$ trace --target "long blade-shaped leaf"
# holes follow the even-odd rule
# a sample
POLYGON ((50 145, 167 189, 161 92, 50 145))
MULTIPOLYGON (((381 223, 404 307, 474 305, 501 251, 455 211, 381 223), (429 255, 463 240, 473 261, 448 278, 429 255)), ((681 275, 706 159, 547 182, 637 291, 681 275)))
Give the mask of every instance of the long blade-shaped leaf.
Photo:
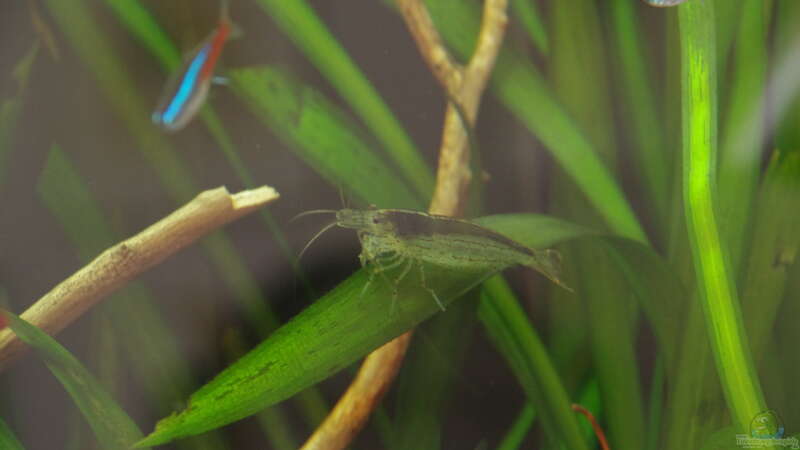
POLYGON ((717 79, 716 52, 714 33, 714 8, 712 0, 693 0, 679 7, 682 50, 683 107, 684 141, 683 147, 684 195, 688 227, 701 301, 703 302, 708 331, 722 385, 735 423, 742 432, 747 430, 752 419, 765 408, 763 397, 745 338, 735 284, 730 273, 730 261, 725 258, 724 241, 720 238, 715 194, 717 116, 716 83, 717 79))
MULTIPOLYGON (((368 272, 361 270, 281 328, 255 349, 220 374, 192 396, 187 409, 161 421, 154 432, 143 441, 142 445, 157 444, 217 427, 245 417, 269 405, 280 401, 338 371, 373 349, 417 324, 438 311, 436 304, 428 291, 420 287, 422 281, 414 269, 399 285, 397 303, 393 304, 393 286, 377 275, 372 281, 368 272)), ((478 222, 532 247, 546 247, 564 240, 593 234, 582 228, 549 218, 521 215, 482 218, 478 222)), ((426 285, 434 290, 445 304, 455 299, 489 274, 480 272, 457 272, 426 264, 424 268, 426 285)), ((548 408, 536 406, 543 411, 560 411, 553 429, 563 430, 552 434, 554 439, 570 441, 580 433, 562 387, 560 396, 550 389, 545 392, 547 396, 555 395, 548 408)), ((558 380, 551 367, 550 388, 556 386, 558 380)), ((527 347, 521 346, 525 358, 530 358, 527 347)), ((570 448, 586 448, 577 441, 570 448)), ((399 274, 390 271, 386 276, 390 279, 399 274)), ((535 382, 524 381, 523 385, 535 386, 535 382)))
POLYGON ((491 338, 504 355, 530 400, 539 411, 541 420, 550 440, 549 446, 556 446, 558 442, 565 448, 572 450, 588 449, 587 443, 583 440, 577 420, 570 407, 571 402, 559 379, 558 375, 549 360, 546 349, 528 320, 522 308, 512 295, 509 287, 497 277, 485 283, 485 292, 479 308, 479 317, 489 332, 491 338))
POLYGON ((54 375, 66 389, 92 428, 99 442, 107 449, 129 449, 132 444, 141 439, 142 434, 134 422, 120 407, 78 360, 56 341, 45 333, 10 312, 4 311, 2 313, 8 322, 9 326, 19 338, 34 348, 54 375))
POLYGON ((425 199, 429 198, 433 187, 433 176, 409 137, 378 93, 317 15, 306 0, 257 0, 258 4, 273 17, 276 22, 297 45, 351 106, 361 119, 381 142, 391 158, 401 170, 403 175, 419 197, 425 199))
POLYGON ((778 151, 774 154, 767 172, 758 198, 752 247, 746 262, 746 271, 742 291, 743 316, 747 318, 747 335, 750 340, 752 350, 758 362, 759 357, 764 354, 769 342, 770 331, 774 328, 779 306, 784 297, 788 276, 789 267, 795 259, 800 247, 800 160, 800 151, 778 151))
POLYGON ((414 194, 398 182, 388 182, 396 178, 391 170, 371 151, 352 121, 312 88, 301 84, 291 78, 284 70, 268 66, 240 69, 229 72, 233 89, 248 105, 254 113, 285 141, 312 167, 332 183, 340 183, 362 199, 382 207, 413 207, 419 204, 414 194), (375 180, 385 180, 378 190, 375 186, 375 180))
POLYGON ((725 121, 720 138, 719 199, 721 216, 725 218, 721 231, 728 247, 733 273, 738 274, 749 237, 750 224, 761 168, 764 134, 764 114, 767 67, 767 4, 761 0, 748 0, 741 3, 741 19, 736 39, 734 71, 725 121))
MULTIPOLYGON (((420 288, 421 281, 417 270, 412 270, 398 287, 400 296, 393 307, 393 287, 380 276, 370 281, 369 272, 362 269, 303 312, 193 395, 186 410, 161 421, 154 432, 142 442, 148 445, 166 442, 175 438, 198 433, 241 419, 269 405, 287 398, 300 390, 326 378, 378 346, 407 330, 438 311, 438 307, 428 291, 420 288)), ((490 273, 456 272, 426 265, 424 269, 426 285, 433 289, 446 305, 485 278, 490 273)), ((580 233, 580 227, 553 227, 553 219, 537 218, 515 229, 536 229, 541 222, 541 233, 530 233, 524 244, 539 247, 549 246, 558 238, 570 237, 569 233, 580 233)), ((514 224, 501 231, 513 239, 514 224)), ((398 273, 387 273, 388 278, 396 277, 398 273)), ((513 224, 515 219, 499 222, 513 224)))

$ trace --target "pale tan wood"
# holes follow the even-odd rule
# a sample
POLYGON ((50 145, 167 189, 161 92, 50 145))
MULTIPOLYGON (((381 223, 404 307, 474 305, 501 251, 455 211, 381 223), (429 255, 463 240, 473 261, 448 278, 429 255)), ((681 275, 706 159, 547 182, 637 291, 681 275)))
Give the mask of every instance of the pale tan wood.
MULTIPOLYGON (((134 236, 107 249, 88 264, 59 284, 28 308, 21 317, 53 336, 111 293, 119 289, 142 273, 211 232, 278 199, 279 195, 272 187, 264 186, 256 189, 243 191, 232 195, 223 187, 202 192, 187 204, 134 236)), ((5 368, 13 357, 27 347, 7 328, 0 332, 0 370, 5 368)))

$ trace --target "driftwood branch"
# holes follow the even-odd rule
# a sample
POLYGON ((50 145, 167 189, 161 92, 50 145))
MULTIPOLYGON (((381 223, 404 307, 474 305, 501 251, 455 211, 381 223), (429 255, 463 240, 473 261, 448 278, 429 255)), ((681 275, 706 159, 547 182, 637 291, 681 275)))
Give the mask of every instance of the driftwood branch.
MULTIPOLYGON (((190 202, 136 235, 108 249, 34 303, 21 317, 50 334, 56 334, 109 294, 120 288, 143 272, 202 237, 232 221, 252 212, 277 199, 279 195, 273 188, 265 186, 257 189, 243 191, 232 195, 223 187, 202 192, 190 202)), ((26 347, 8 328, 0 331, 0 369, 7 367, 10 360, 26 347)))
MULTIPOLYGON (((459 66, 445 48, 422 0, 396 0, 409 30, 426 62, 446 93, 449 101, 443 129, 435 192, 429 209, 431 213, 453 216, 461 215, 465 205, 471 177, 469 162, 469 135, 464 126, 474 126, 482 96, 490 76, 503 39, 507 21, 507 0, 485 0, 481 28, 476 49, 466 67, 459 66), (457 102, 465 116, 466 124, 462 122, 459 112, 452 102, 457 102)), ((354 380, 326 419, 303 446, 301 450, 336 450, 345 448, 357 434, 392 383, 401 365, 411 338, 412 330, 374 351, 366 358, 354 380)))

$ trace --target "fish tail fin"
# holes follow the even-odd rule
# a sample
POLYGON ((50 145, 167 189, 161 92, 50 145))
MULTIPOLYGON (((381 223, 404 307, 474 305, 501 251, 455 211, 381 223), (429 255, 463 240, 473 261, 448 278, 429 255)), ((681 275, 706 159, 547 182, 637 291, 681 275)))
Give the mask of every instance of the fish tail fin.
POLYGON ((534 250, 534 255, 530 263, 526 264, 529 267, 539 272, 552 281, 563 288, 571 292, 575 291, 560 279, 562 260, 561 254, 557 251, 552 249, 546 249, 544 250, 534 250))

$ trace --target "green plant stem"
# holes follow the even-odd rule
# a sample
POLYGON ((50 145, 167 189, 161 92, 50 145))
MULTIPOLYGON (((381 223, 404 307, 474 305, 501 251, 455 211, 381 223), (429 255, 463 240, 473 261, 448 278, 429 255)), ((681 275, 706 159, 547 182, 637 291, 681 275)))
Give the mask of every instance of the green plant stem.
POLYGON ((717 78, 714 27, 714 9, 712 0, 693 0, 678 7, 682 49, 682 65, 684 200, 695 269, 709 335, 723 389, 735 424, 744 433, 753 417, 764 410, 764 399, 754 371, 744 333, 735 285, 729 273, 729 261, 724 257, 723 242, 719 233, 715 194, 717 114, 716 86, 717 78))

